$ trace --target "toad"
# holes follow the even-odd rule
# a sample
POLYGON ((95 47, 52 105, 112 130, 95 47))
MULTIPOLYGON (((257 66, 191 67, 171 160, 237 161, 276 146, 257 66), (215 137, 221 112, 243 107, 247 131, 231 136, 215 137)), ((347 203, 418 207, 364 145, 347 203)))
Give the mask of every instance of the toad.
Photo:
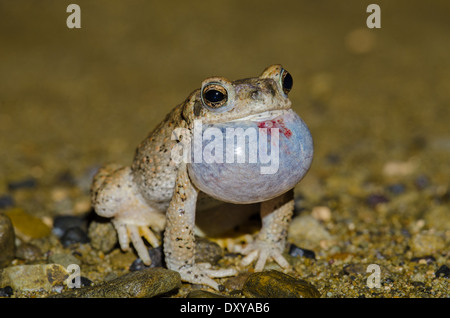
POLYGON ((97 215, 111 218, 117 232, 121 250, 129 250, 130 242, 144 263, 148 265, 151 261, 144 239, 153 247, 161 244, 157 234, 163 232, 163 246, 167 268, 180 272, 182 281, 206 285, 218 290, 220 285, 213 278, 235 275, 236 269, 215 269, 209 264, 195 262, 195 244, 196 208, 199 195, 207 196, 220 201, 244 205, 259 204, 262 225, 254 240, 241 249, 243 267, 255 263, 255 271, 262 271, 267 260, 275 260, 283 269, 290 266, 282 255, 286 242, 288 228, 294 209, 293 188, 304 176, 312 163, 313 147, 311 135, 305 123, 292 109, 288 95, 293 85, 292 76, 280 65, 272 65, 265 69, 259 77, 230 81, 222 77, 211 77, 204 80, 200 88, 192 92, 186 100, 171 111, 166 117, 137 147, 131 166, 108 165, 98 171, 94 179, 91 190, 92 203, 97 215))

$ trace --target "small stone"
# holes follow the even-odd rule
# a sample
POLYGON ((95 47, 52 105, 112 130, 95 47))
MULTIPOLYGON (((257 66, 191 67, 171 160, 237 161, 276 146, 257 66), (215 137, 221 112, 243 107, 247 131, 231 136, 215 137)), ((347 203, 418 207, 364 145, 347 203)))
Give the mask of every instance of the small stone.
POLYGON ((308 242, 314 245, 319 244, 322 240, 331 240, 331 235, 323 225, 317 220, 310 215, 305 215, 301 214, 293 219, 289 227, 288 236, 288 240, 299 246, 299 245, 303 245, 308 242))
POLYGON ((430 181, 428 177, 424 175, 421 175, 415 179, 414 183, 417 188, 417 189, 422 190, 428 187, 430 183, 430 181))
POLYGON ((443 238, 435 234, 424 232, 414 234, 410 240, 410 246, 414 256, 419 257, 423 256, 432 255, 444 249, 445 247, 445 242, 443 238))
POLYGON ((92 285, 92 281, 89 279, 83 276, 80 276, 80 279, 81 287, 88 287, 92 285))
POLYGON ((388 186, 387 189, 390 193, 397 195, 404 193, 406 189, 405 185, 400 183, 396 183, 388 186))
POLYGON ((73 175, 71 171, 67 170, 60 172, 56 177, 56 183, 63 185, 70 186, 75 186, 76 184, 76 179, 73 175))
POLYGON ((289 255, 293 256, 294 257, 303 257, 315 260, 315 255, 314 251, 306 249, 301 248, 297 246, 294 244, 290 244, 289 251, 289 255))
POLYGON ((448 266, 444 265, 443 265, 435 272, 435 276, 438 277, 450 278, 450 268, 448 266))
POLYGON ((29 291, 37 291, 41 289, 48 291, 51 291, 53 286, 59 285, 63 285, 65 280, 68 278, 69 274, 64 267, 58 264, 38 264, 36 265, 21 265, 4 268, 4 269, 0 271, 0 287, 11 286, 14 290, 29 291))
POLYGON ((52 231, 59 239, 63 236, 65 232, 71 228, 78 227, 84 230, 88 227, 85 225, 87 224, 86 219, 79 216, 64 215, 60 216, 56 216, 53 221, 53 226, 52 231))
MULTIPOLYGON (((137 271, 142 270, 146 268, 151 268, 153 264, 153 261, 152 264, 149 266, 145 265, 142 260, 143 259, 138 258, 130 265, 129 270, 132 271, 137 271)), ((153 267, 155 267, 154 265, 153 267)))
POLYGON ((350 264, 343 267, 343 273, 347 275, 357 274, 362 275, 366 275, 367 265, 359 264, 350 264))
POLYGON ((158 246, 160 247, 153 248, 149 248, 148 250, 151 261, 151 264, 148 266, 143 263, 142 259, 139 258, 134 261, 131 265, 129 269, 130 271, 134 271, 141 270, 145 268, 162 267, 164 266, 164 256, 162 246, 158 246))
POLYGON ((88 232, 88 236, 92 247, 105 253, 109 253, 118 243, 117 234, 112 223, 108 221, 109 222, 102 222, 92 221, 89 226, 88 232))
POLYGON ((411 277, 412 282, 419 283, 424 283, 425 281, 425 275, 422 273, 418 273, 411 277))
POLYGON ((436 260, 433 256, 429 255, 425 255, 427 256, 418 257, 414 257, 410 260, 413 262, 424 263, 428 265, 434 263, 432 262, 436 262, 436 260))
POLYGON ((383 171, 382 171, 385 176, 407 176, 412 174, 416 169, 418 165, 414 160, 411 160, 407 161, 403 161, 405 162, 397 161, 392 161, 386 162, 384 166, 383 167, 383 171))
POLYGON ((16 235, 26 241, 30 239, 38 238, 42 238, 50 235, 51 231, 49 227, 39 218, 30 214, 19 208, 13 208, 6 211, 5 210, 5 214, 9 216, 14 227, 16 235))
POLYGON ((16 257, 23 260, 30 261, 34 261, 43 258, 43 254, 40 248, 30 243, 25 242, 23 243, 17 247, 16 253, 16 257))
POLYGON ((370 207, 374 208, 375 207, 379 204, 385 203, 389 202, 389 199, 385 196, 381 194, 371 194, 367 199, 367 203, 370 207))
POLYGON ((414 280, 411 282, 412 286, 417 287, 425 287, 425 283, 420 281, 414 281, 414 280))
POLYGON ((3 288, 0 288, 0 297, 9 297, 13 295, 13 289, 9 286, 7 286, 3 288))
POLYGON ((8 189, 9 191, 13 191, 21 189, 27 189, 34 188, 37 184, 37 183, 36 179, 35 179, 31 177, 20 180, 11 182, 8 183, 8 189))
POLYGON ((81 261, 73 255, 64 253, 58 253, 50 256, 49 255, 48 261, 51 263, 59 264, 65 267, 66 268, 70 265, 72 264, 81 265, 81 261))
POLYGON ((7 194, 5 195, 1 195, 0 198, 0 209, 3 209, 11 207, 14 205, 14 200, 12 196, 7 194))
POLYGON ((73 244, 79 243, 82 244, 89 243, 89 239, 86 233, 79 227, 73 227, 75 228, 70 228, 65 232, 61 238, 61 242, 64 247, 67 247, 73 244))
POLYGON ((145 270, 131 272, 112 280, 99 285, 77 289, 68 292, 53 296, 55 298, 140 298, 146 298, 153 297, 164 294, 181 287, 181 282, 180 273, 162 268, 150 268, 145 270))
POLYGON ((193 290, 195 291, 191 291, 186 297, 187 298, 227 298, 224 296, 219 294, 213 293, 203 290, 193 290))
POLYGON ((223 257, 224 253, 222 248, 218 244, 211 241, 205 238, 200 237, 196 237, 195 259, 196 263, 208 263, 215 264, 223 257))
POLYGON ((7 266, 15 257, 15 234, 14 229, 12 223, 10 219, 7 215, 0 213, 0 268, 7 266))
POLYGON ((311 214, 314 218, 320 221, 327 222, 331 220, 331 211, 329 207, 323 206, 317 206, 313 208, 311 214))
POLYGON ((342 162, 342 159, 340 155, 336 153, 328 153, 325 158, 325 159, 327 163, 332 165, 336 165, 342 162))
POLYGON ((231 277, 224 282, 224 286, 226 290, 231 291, 242 290, 245 283, 248 278, 251 274, 252 273, 246 272, 242 272, 244 273, 240 273, 236 276, 231 277))
POLYGON ((246 297, 253 298, 316 298, 320 297, 319 291, 311 284, 303 280, 295 278, 281 272, 270 270, 272 271, 259 272, 251 274, 245 283, 243 289, 243 293, 246 297))

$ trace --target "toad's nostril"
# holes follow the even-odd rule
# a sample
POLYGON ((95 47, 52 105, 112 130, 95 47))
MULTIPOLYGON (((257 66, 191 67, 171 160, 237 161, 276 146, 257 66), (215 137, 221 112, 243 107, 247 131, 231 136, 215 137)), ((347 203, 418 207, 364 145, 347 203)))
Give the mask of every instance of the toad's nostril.
POLYGON ((274 86, 275 85, 274 81, 273 83, 269 82, 266 82, 266 90, 274 97, 276 94, 276 90, 274 86))

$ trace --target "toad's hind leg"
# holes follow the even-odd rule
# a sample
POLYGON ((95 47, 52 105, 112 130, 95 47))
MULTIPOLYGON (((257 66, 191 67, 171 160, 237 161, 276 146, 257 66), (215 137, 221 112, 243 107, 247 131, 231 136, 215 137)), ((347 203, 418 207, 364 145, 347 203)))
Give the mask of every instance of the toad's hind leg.
POLYGON ((160 232, 164 229, 165 223, 165 214, 149 206, 140 193, 132 179, 131 170, 129 167, 123 167, 116 165, 108 165, 100 170, 95 177, 91 191, 91 197, 93 206, 97 214, 104 217, 113 218, 112 222, 115 227, 118 234, 119 243, 122 250, 128 250, 131 242, 139 256, 146 265, 150 265, 151 262, 148 251, 142 238, 143 237, 153 246, 160 246, 160 241, 154 232, 160 232))
POLYGON ((277 262, 283 269, 291 267, 282 254, 286 245, 287 233, 290 221, 292 217, 294 208, 293 189, 286 193, 269 201, 262 202, 260 211, 262 222, 262 227, 255 240, 242 250, 242 254, 246 255, 242 260, 242 265, 247 266, 256 260, 255 271, 262 271, 266 262, 271 259, 277 262))

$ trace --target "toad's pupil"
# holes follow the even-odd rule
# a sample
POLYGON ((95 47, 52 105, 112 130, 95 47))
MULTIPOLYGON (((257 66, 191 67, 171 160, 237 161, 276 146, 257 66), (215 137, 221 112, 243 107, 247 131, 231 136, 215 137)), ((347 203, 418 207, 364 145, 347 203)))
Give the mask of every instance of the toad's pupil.
POLYGON ((204 95, 207 100, 213 103, 219 102, 223 100, 225 96, 224 95, 223 93, 217 90, 210 90, 206 92, 205 95, 204 95))
POLYGON ((284 90, 288 92, 292 89, 293 83, 293 79, 291 75, 287 72, 286 73, 283 79, 283 86, 284 90))

